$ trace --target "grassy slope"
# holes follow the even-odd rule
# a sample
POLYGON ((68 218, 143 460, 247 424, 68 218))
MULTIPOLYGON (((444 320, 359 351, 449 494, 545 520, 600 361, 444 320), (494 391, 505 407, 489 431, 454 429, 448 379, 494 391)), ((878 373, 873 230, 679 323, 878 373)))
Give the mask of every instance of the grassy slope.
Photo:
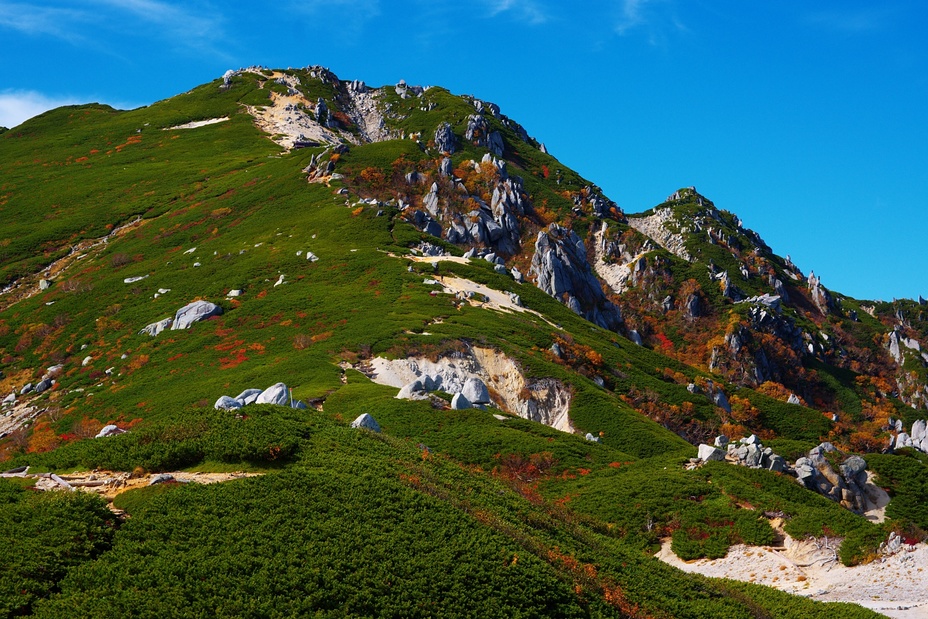
MULTIPOLYGON (((732 497, 802 513, 810 498, 773 474, 717 468, 687 474, 679 467, 693 449, 675 435, 633 411, 617 397, 632 385, 652 389, 668 402, 688 401, 710 413, 708 401, 663 378, 666 366, 694 377, 693 370, 592 326, 533 287, 499 276, 485 266, 440 265, 441 270, 510 290, 560 326, 554 328, 529 314, 505 315, 463 306, 421 284, 431 267, 387 256, 420 236, 386 207, 354 208, 323 185, 307 185, 301 173, 313 151, 283 155, 239 113, 238 100, 258 104, 267 96, 244 77, 222 93, 216 82, 144 109, 123 113, 96 106, 53 111, 0 138, 3 279, 31 272, 60 255, 69 242, 106 235, 109 228, 140 215, 145 223, 88 257, 51 288, 0 313, 3 372, 35 379, 53 362, 66 364, 58 386, 36 402, 62 410, 56 420, 39 419, 29 452, 62 443, 56 452, 20 454, 16 461, 59 470, 80 467, 169 469, 206 463, 238 463, 275 471, 265 479, 208 488, 184 488, 155 497, 115 534, 114 549, 69 575, 58 598, 35 607, 41 615, 103 615, 138 607, 140 614, 176 613, 196 599, 195 614, 203 614, 227 592, 255 586, 254 614, 264 614, 273 595, 293 610, 387 615, 433 595, 422 579, 440 580, 449 605, 420 610, 444 615, 494 600, 515 614, 608 614, 637 604, 675 616, 753 616, 726 599, 726 586, 681 574, 643 556, 658 532, 678 532, 679 547, 706 554, 739 539, 763 541, 770 531, 732 497), (575 389, 572 419, 580 430, 604 433, 601 446, 517 419, 500 422, 486 412, 433 411, 428 404, 393 400, 393 392, 349 371, 345 385, 336 361, 355 359, 360 351, 394 355, 412 347, 434 351, 460 339, 494 346, 515 357, 530 376, 560 378, 575 389), (292 386, 298 399, 325 398, 322 414, 255 409, 242 424, 207 409, 218 396, 280 381, 292 386), (221 303, 226 313, 186 331, 144 337, 136 332, 197 297, 221 303), (608 390, 544 354, 558 335, 599 352, 608 390), (135 432, 103 442, 61 439, 62 435, 115 420, 136 421, 135 432), (372 412, 389 436, 377 439, 350 432, 343 425, 362 412, 372 412), (272 565, 284 576, 261 588, 246 575, 257 565, 272 565), (159 128, 227 114, 231 121, 198 129, 161 132, 159 128), (198 580, 192 576, 217 565, 235 566, 227 580, 198 580), (146 539, 202 540, 209 529, 211 554, 183 541, 175 547, 146 539), (502 585, 522 551, 516 571, 525 595, 502 585), (485 573, 484 589, 465 590, 465 573, 485 573), (249 530, 247 552, 226 552, 241 532, 249 530), (732 536, 711 523, 730 518, 740 523, 732 536), (395 588, 383 581, 385 565, 402 577, 395 588), (422 552, 392 557, 390 550, 419 544, 422 552), (360 592, 337 589, 334 582, 354 579, 360 592), (378 537, 375 524, 404 522, 378 537), (296 253, 309 250, 321 257, 313 264, 296 253), (245 291, 235 301, 223 298, 232 287, 245 291), (709 526, 711 548, 696 546, 709 526), (686 500, 703 495, 711 511, 686 500), (244 502, 257 506, 249 512, 229 507, 244 502), (424 459, 419 444, 428 445, 435 457, 424 459), (339 566, 326 572, 321 557, 339 566), (163 605, 146 610, 140 599, 163 605), (128 285, 124 277, 149 277, 128 285)), ((826 613, 820 606, 750 586, 743 593, 774 616, 826 613)), ((414 155, 405 144, 356 147, 346 159, 388 165, 399 151, 414 155)), ((849 532, 868 528, 832 504, 817 502, 817 514, 849 532)), ((527 187, 556 207, 562 197, 526 168, 527 187)), ((407 130, 431 130, 438 120, 423 112, 406 118, 407 130)), ((464 122, 466 109, 440 89, 428 95, 453 107, 456 126, 464 122)), ((530 149, 518 159, 528 168, 557 163, 530 149)), ((565 182, 581 184, 580 178, 565 170, 565 182)))

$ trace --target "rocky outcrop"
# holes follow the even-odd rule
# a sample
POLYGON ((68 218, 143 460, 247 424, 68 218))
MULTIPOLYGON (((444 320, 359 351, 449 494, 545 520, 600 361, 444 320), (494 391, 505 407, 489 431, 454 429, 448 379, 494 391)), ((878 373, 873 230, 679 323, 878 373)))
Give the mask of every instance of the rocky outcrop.
POLYGON ((867 505, 867 497, 864 489, 867 483, 867 462, 859 456, 851 456, 845 459, 836 472, 826 454, 834 454, 832 458, 841 456, 832 444, 826 442, 810 450, 807 456, 797 460, 794 466, 797 478, 805 487, 816 491, 856 513, 864 513, 867 505))
POLYGON ((902 421, 890 418, 890 424, 898 433, 891 438, 890 449, 909 448, 915 449, 928 454, 928 420, 918 420, 913 423, 909 434, 903 431, 902 421))
POLYGON ((505 146, 503 139, 500 133, 492 129, 489 122, 484 115, 480 114, 469 115, 465 138, 476 146, 487 148, 493 154, 498 157, 502 157, 505 146))
POLYGON ((692 262, 694 258, 686 247, 686 239, 673 210, 669 207, 654 209, 653 214, 643 217, 628 217, 627 220, 629 225, 652 239, 665 249, 688 262, 692 262))
POLYGON ((822 286, 819 278, 811 271, 807 281, 812 301, 822 314, 828 314, 834 310, 835 306, 834 300, 828 290, 822 286))
MULTIPOLYGON (((476 245, 492 248, 495 252, 507 255, 514 255, 519 251, 521 239, 519 217, 524 215, 529 206, 521 177, 508 177, 505 162, 493 158, 488 154, 479 162, 474 162, 476 167, 486 164, 492 164, 498 173, 489 206, 479 195, 468 195, 469 201, 477 207, 466 213, 457 213, 450 216, 450 224, 445 236, 446 240, 455 244, 476 245)), ((430 198, 431 192, 426 198, 426 206, 431 211, 430 204, 438 202, 437 194, 434 200, 430 198)), ((437 190, 437 185, 433 185, 433 190, 437 190)))
POLYGON ((502 353, 489 348, 471 347, 468 352, 445 356, 435 361, 425 358, 386 359, 379 356, 362 368, 374 382, 402 389, 418 381, 421 391, 415 393, 425 396, 432 391, 441 391, 452 394, 460 394, 471 405, 494 404, 504 411, 569 432, 573 431, 568 414, 571 398, 571 390, 557 379, 527 379, 513 360, 502 353))
POLYGON ((621 311, 605 295, 587 260, 585 246, 576 233, 553 223, 547 230, 539 232, 537 239, 530 272, 535 278, 536 285, 550 296, 554 297, 591 322, 610 330, 617 331, 622 325, 621 311))
POLYGON ((456 150, 457 146, 457 139, 452 130, 450 123, 446 122, 442 122, 436 129, 434 136, 434 142, 437 150, 442 153, 449 155, 453 154, 456 150))
POLYGON ((236 411, 251 404, 272 404, 282 406, 287 406, 297 409, 305 409, 306 405, 298 400, 292 400, 289 387, 284 383, 278 382, 264 390, 252 388, 247 389, 234 398, 224 395, 219 397, 213 407, 218 410, 236 411))

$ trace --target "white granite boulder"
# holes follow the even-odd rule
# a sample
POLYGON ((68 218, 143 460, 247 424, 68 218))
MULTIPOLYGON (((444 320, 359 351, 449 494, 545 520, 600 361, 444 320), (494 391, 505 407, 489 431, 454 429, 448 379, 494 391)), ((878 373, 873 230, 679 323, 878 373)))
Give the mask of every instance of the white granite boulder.
POLYGON ((289 391, 286 384, 278 382, 260 393, 255 400, 255 403, 259 404, 263 403, 290 406, 290 400, 289 391))
POLYGON ((351 424, 351 428, 363 428, 375 432, 380 432, 381 430, 379 425, 370 414, 364 413, 356 418, 351 424))
POLYGON ((188 304, 178 310, 175 315, 171 329, 176 330, 186 329, 195 322, 207 319, 213 316, 221 315, 223 311, 221 307, 212 303, 200 300, 188 304))

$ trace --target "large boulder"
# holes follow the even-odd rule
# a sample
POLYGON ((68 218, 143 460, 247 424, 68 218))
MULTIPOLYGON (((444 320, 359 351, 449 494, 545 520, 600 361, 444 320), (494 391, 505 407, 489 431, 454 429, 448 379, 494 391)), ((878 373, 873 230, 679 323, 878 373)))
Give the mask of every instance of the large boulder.
POLYGON ((351 428, 363 428, 375 432, 381 432, 381 429, 379 425, 370 414, 364 413, 356 418, 351 424, 351 428))
POLYGON ((221 315, 223 311, 221 307, 210 302, 199 300, 191 303, 179 309, 176 313, 171 326, 171 330, 177 330, 186 329, 195 322, 207 319, 213 316, 221 315))
POLYGON ((725 452, 713 446, 706 444, 700 444, 698 448, 698 458, 704 461, 721 461, 725 459, 725 452))
POLYGON ((417 400, 426 399, 428 396, 427 391, 422 380, 416 379, 402 387, 396 397, 396 399, 404 399, 417 400))
POLYGON ((278 382, 260 393, 255 400, 255 403, 260 404, 265 403, 286 406, 290 406, 290 400, 289 391, 286 384, 278 382))
POLYGON ((462 393, 457 393, 452 397, 451 404, 451 408, 454 410, 463 410, 473 408, 472 404, 466 396, 462 393))
POLYGON ((111 424, 103 427, 100 431, 94 438, 100 438, 117 435, 125 433, 126 431, 113 424, 111 424))
POLYGON ((461 394, 472 404, 491 404, 489 392, 487 387, 481 379, 472 376, 465 381, 461 394))

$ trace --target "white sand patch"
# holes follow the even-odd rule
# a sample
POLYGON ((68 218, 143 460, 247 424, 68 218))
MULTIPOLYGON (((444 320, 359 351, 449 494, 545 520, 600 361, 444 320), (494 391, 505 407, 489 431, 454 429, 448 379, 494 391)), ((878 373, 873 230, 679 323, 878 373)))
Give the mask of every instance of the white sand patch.
POLYGON ((762 584, 819 601, 857 603, 890 617, 902 619, 928 619, 928 544, 918 544, 896 554, 868 564, 846 568, 834 559, 834 552, 821 546, 821 541, 797 541, 784 534, 784 548, 733 545, 725 558, 712 560, 704 559, 686 562, 680 559, 670 550, 670 540, 664 542, 656 558, 684 571, 709 576, 762 584))
POLYGON ((223 117, 219 118, 215 118, 191 122, 166 128, 162 129, 166 131, 172 130, 192 129, 224 122, 228 121, 230 117, 223 117))

